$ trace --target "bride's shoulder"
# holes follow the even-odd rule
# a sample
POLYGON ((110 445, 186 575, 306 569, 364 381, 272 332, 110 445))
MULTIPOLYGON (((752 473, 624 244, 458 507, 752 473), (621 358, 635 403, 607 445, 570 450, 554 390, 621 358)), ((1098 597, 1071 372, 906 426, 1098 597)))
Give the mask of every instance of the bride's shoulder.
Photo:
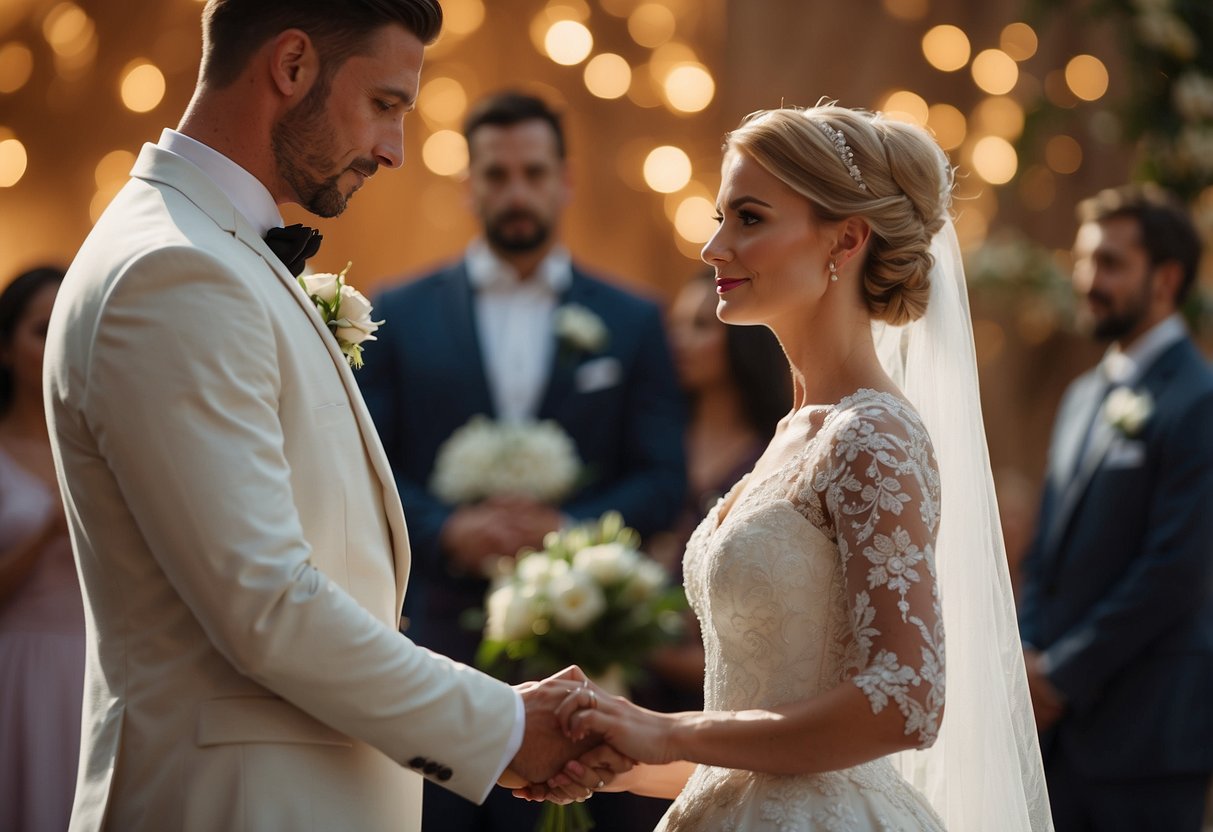
POLYGON ((853 441, 857 438, 876 435, 889 435, 905 439, 920 438, 930 443, 923 421, 910 402, 899 394, 895 393, 864 388, 840 401, 826 418, 822 430, 834 441, 853 441))

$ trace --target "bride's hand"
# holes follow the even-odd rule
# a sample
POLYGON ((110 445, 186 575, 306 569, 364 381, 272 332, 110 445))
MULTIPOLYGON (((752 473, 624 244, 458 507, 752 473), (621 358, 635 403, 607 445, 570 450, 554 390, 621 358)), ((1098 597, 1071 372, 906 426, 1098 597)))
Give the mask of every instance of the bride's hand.
POLYGON ((672 735, 677 722, 677 715, 654 712, 638 706, 621 697, 610 695, 591 682, 570 686, 570 691, 555 713, 566 734, 575 741, 591 734, 602 734, 603 742, 635 762, 655 764, 665 764, 679 759, 673 748, 672 735))
POLYGON ((544 784, 532 784, 512 790, 515 796, 525 799, 539 801, 545 800, 561 804, 588 799, 595 792, 626 791, 628 787, 626 773, 633 768, 634 762, 605 744, 584 753, 581 757, 566 764, 564 769, 544 784))

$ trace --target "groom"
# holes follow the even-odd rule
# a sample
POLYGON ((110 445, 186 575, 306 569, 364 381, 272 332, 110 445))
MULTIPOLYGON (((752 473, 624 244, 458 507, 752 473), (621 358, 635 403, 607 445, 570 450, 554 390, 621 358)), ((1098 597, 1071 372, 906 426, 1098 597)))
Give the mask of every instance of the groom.
POLYGON ((402 164, 402 117, 414 107, 424 49, 442 26, 437 0, 209 0, 204 12, 201 78, 180 126, 144 148, 127 183, 81 248, 61 290, 46 343, 46 392, 53 445, 84 591, 89 636, 81 765, 71 830, 360 830, 418 830, 423 777, 473 801, 482 801, 507 766, 529 781, 546 779, 577 751, 560 735, 551 712, 563 697, 546 682, 512 688, 411 643, 396 630, 409 568, 408 536, 393 478, 346 359, 295 278, 316 238, 280 231, 279 203, 299 203, 318 216, 336 216, 370 175, 402 164))

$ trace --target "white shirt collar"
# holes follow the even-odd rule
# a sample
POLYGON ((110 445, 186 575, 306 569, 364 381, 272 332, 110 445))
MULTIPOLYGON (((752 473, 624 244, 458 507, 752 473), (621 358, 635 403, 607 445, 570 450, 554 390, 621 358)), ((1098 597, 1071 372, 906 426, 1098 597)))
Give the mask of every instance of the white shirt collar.
POLYGON ((1103 373, 1113 382, 1128 385, 1136 384, 1155 361, 1171 346, 1186 337, 1186 330, 1179 314, 1174 313, 1161 321, 1141 336, 1126 350, 1121 350, 1118 344, 1113 344, 1108 350, 1102 362, 1103 373))
MULTIPOLYGON (((516 270, 496 255, 482 238, 469 245, 466 255, 466 265, 470 281, 474 289, 481 290, 490 288, 505 291, 524 285, 516 270)), ((572 269, 571 258, 567 250, 560 246, 555 246, 536 268, 535 278, 555 295, 561 294, 572 283, 572 269)))
POLYGON ((264 184, 248 171, 218 151, 176 130, 165 128, 158 143, 160 148, 183 158, 195 165, 220 189, 233 205, 253 226, 261 237, 271 228, 282 226, 284 221, 272 196, 264 184))

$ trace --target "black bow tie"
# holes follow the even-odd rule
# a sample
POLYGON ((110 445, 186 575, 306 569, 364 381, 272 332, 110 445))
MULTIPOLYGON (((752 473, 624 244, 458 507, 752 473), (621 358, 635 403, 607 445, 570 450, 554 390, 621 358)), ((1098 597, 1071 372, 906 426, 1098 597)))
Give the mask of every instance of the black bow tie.
POLYGON ((315 229, 298 224, 287 227, 270 228, 265 237, 265 241, 269 247, 294 276, 298 276, 304 269, 307 259, 316 255, 323 237, 315 229))

